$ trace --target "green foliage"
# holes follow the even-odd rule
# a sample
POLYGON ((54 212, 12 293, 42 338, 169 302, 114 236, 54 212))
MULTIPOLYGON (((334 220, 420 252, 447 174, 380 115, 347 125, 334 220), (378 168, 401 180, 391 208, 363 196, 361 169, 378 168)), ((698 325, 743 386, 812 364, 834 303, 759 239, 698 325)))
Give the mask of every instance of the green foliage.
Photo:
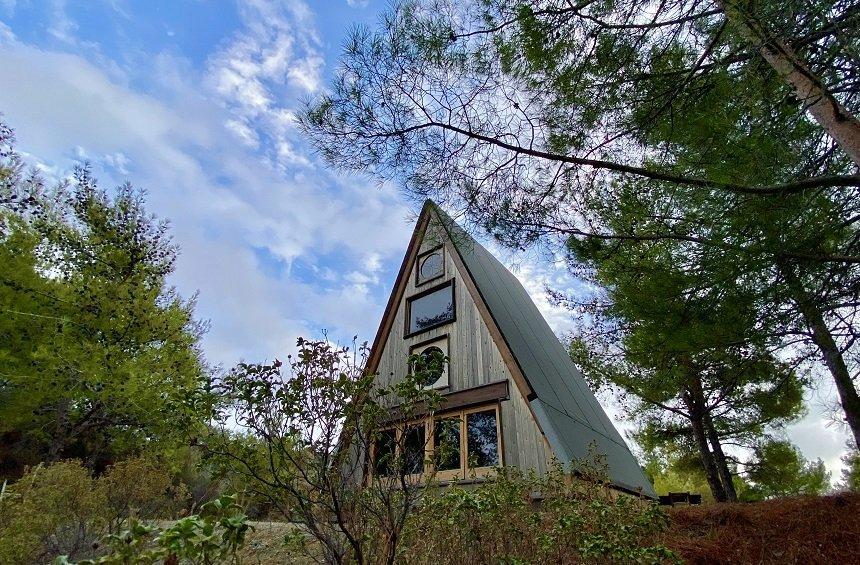
POLYGON ((810 495, 822 495, 830 488, 830 475, 821 460, 807 461, 795 446, 786 441, 766 441, 756 448, 756 459, 747 474, 753 484, 748 495, 749 499, 774 497, 805 494, 810 495))
POLYGON ((510 468, 502 468, 494 480, 477 485, 455 485, 425 499, 408 520, 398 558, 407 563, 543 563, 559 562, 618 563, 666 563, 680 561, 668 549, 655 543, 655 537, 669 525, 666 515, 653 503, 610 491, 601 477, 600 468, 593 463, 579 467, 577 477, 571 477, 564 466, 557 463, 542 477, 510 468))
POLYGON ((0 536, 5 541, 0 546, 0 563, 19 563, 44 561, 63 554, 73 558, 81 558, 97 553, 97 541, 105 534, 118 532, 126 525, 136 523, 141 519, 167 519, 186 503, 183 486, 173 487, 170 476, 163 467, 148 459, 134 458, 113 464, 103 475, 96 478, 78 461, 65 461, 30 469, 20 480, 7 486, 0 498, 0 536))
MULTIPOLYGON (((145 525, 133 519, 128 530, 107 536, 105 540, 108 550, 107 554, 95 559, 79 561, 77 565, 124 565, 130 563, 154 563, 158 561, 206 565, 218 563, 238 563, 236 552, 244 546, 248 532, 253 531, 234 496, 225 495, 203 505, 199 514, 188 516, 163 529, 153 525, 145 525)), ((54 561, 59 565, 72 564, 66 555, 54 561)))
POLYGON ((131 519, 153 519, 170 517, 178 510, 187 507, 187 489, 181 482, 174 487, 174 479, 161 463, 151 458, 135 457, 115 463, 107 468, 106 472, 97 479, 98 484, 104 489, 107 499, 107 509, 110 514, 110 531, 114 533, 118 531, 131 519))
POLYGON ((852 491, 860 491, 860 451, 853 447, 849 442, 847 446, 848 448, 846 453, 842 458, 843 466, 839 488, 852 491))
POLYGON ((70 461, 32 468, 17 482, 7 487, 0 501, 0 562, 5 563, 25 563, 44 562, 62 553, 84 557, 92 552, 91 544, 98 539, 108 526, 110 516, 106 491, 104 485, 93 479, 88 471, 77 462, 70 461))
POLYGON ((166 282, 175 265, 177 247, 171 242, 167 224, 152 217, 146 210, 142 193, 127 184, 110 193, 100 188, 86 165, 77 169, 72 180, 47 191, 37 175, 24 176, 20 159, 13 151, 11 131, 0 139, 0 167, 6 172, 0 190, 0 298, 0 420, 2 475, 19 475, 23 465, 69 457, 81 458, 93 469, 140 449, 154 450, 157 444, 170 445, 198 432, 208 416, 211 399, 206 392, 209 376, 198 344, 203 328, 193 317, 194 300, 184 300, 166 282))

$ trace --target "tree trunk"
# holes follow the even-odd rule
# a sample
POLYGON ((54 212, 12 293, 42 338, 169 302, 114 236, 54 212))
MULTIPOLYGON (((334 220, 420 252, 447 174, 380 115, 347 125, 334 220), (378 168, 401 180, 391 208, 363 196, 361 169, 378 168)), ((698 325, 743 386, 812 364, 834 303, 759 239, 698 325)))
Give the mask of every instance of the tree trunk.
POLYGON ((56 424, 51 439, 46 458, 46 463, 52 463, 56 462, 60 459, 65 448, 69 433, 69 414, 68 416, 70 401, 67 399, 62 399, 57 403, 56 414, 56 424))
POLYGON ((709 448, 703 421, 701 408, 697 406, 691 395, 686 391, 681 394, 683 399, 688 408, 691 424, 705 474, 713 496, 716 501, 724 503, 727 499, 727 495, 720 479, 718 470, 712 453, 709 448))
POLYGON ((735 4, 734 0, 717 0, 717 4, 722 8, 728 20, 736 25, 742 37, 757 48, 761 56, 794 91, 814 119, 827 133, 848 155, 855 165, 860 166, 860 121, 841 105, 816 75, 812 73, 807 65, 783 39, 771 35, 761 25, 756 18, 735 4))
POLYGON ((720 478, 724 488, 728 502, 737 502, 737 494, 733 482, 733 478, 728 465, 727 459, 721 445, 720 439, 713 424, 711 417, 708 413, 704 418, 704 423, 720 478))
POLYGON ((855 444, 860 450, 860 395, 855 387, 841 351, 836 343, 820 309, 816 306, 813 298, 796 276, 790 266, 780 265, 780 269, 788 284, 791 293, 805 322, 811 331, 813 343, 817 346, 828 369, 834 380, 846 421, 854 439, 855 444))

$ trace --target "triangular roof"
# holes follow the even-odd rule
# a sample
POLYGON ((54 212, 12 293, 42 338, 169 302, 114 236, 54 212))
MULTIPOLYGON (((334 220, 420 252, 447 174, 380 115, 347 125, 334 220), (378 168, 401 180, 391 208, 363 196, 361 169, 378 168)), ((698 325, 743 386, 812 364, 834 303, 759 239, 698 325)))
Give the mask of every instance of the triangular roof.
MULTIPOLYGON (((410 268, 431 214, 435 214, 446 231, 453 248, 472 281, 477 292, 492 320, 484 321, 495 326, 510 353, 527 390, 521 390, 527 397, 531 411, 557 458, 562 461, 586 458, 590 444, 594 444, 597 451, 605 456, 611 483, 618 488, 655 498, 654 490, 632 453, 590 390, 565 349, 517 278, 432 201, 428 200, 424 205, 388 305, 388 311, 398 304, 403 292, 403 276, 410 268)), ((368 367, 375 372, 379 357, 372 354, 382 348, 391 325, 383 322, 376 337, 368 367)))

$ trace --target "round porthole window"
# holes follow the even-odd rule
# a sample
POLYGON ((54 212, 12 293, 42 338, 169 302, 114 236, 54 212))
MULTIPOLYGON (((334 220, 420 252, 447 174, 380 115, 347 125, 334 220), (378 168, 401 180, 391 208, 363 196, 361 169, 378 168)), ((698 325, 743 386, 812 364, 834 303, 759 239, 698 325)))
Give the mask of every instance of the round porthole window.
POLYGON ((430 253, 425 257, 423 257, 419 266, 419 278, 421 282, 435 278, 443 273, 443 259, 441 250, 430 253))
POLYGON ((432 386, 442 377, 445 367, 445 355, 441 348, 434 346, 430 346, 423 350, 419 355, 416 371, 424 371, 421 381, 419 386, 428 387, 432 386))

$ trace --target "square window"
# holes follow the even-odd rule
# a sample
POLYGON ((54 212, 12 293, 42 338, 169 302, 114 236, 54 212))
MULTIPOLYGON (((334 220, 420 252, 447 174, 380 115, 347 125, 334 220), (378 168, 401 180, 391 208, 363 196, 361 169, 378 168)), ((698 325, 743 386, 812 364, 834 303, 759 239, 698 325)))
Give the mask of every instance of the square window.
POLYGON ((407 337, 445 324, 454 321, 455 315, 454 284, 453 280, 428 291, 408 299, 407 306, 407 326, 406 331, 407 337))

